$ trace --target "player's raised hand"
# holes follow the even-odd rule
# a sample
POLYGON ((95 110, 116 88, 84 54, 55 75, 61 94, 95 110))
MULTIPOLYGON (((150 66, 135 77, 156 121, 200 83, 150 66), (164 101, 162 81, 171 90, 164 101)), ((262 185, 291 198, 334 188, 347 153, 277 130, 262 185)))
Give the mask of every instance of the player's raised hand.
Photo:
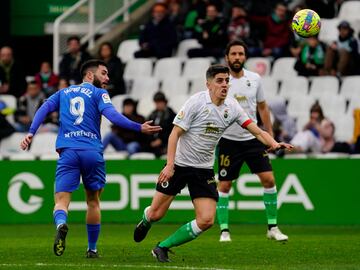
POLYGON ((271 146, 271 147, 266 150, 269 151, 276 151, 282 149, 284 149, 290 151, 294 148, 294 146, 290 144, 282 142, 275 144, 271 146))
POLYGON ((150 124, 154 121, 152 120, 144 122, 141 126, 141 132, 147 134, 152 134, 160 132, 163 129, 159 126, 153 126, 150 124))
POLYGON ((172 166, 168 164, 164 167, 164 168, 160 173, 158 179, 158 183, 162 183, 170 180, 171 176, 172 177, 174 173, 174 166, 172 166))
POLYGON ((23 139, 20 144, 20 148, 23 150, 27 150, 32 141, 33 136, 34 135, 30 133, 26 135, 23 139))

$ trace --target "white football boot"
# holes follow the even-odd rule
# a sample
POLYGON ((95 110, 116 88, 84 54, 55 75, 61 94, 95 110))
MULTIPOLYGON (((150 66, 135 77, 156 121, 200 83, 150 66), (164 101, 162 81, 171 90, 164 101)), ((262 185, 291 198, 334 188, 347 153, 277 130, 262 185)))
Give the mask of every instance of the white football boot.
POLYGON ((288 236, 282 233, 278 227, 276 226, 277 227, 272 227, 271 229, 267 231, 267 238, 269 239, 273 239, 277 241, 286 241, 288 240, 288 236))
POLYGON ((222 242, 230 242, 231 240, 230 234, 229 231, 222 231, 220 237, 219 241, 222 242))

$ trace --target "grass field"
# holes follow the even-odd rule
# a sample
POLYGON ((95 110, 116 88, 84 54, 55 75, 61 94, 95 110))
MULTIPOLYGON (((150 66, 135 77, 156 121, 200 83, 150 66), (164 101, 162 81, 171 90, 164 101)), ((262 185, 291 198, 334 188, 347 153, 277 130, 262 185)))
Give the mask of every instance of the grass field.
POLYGON ((62 257, 56 257, 52 252, 52 243, 54 235, 54 228, 50 225, 0 225, 0 269, 110 269, 199 269, 203 270, 222 269, 332 269, 360 269, 360 226, 337 227, 333 226, 282 226, 282 230, 289 235, 290 240, 286 245, 265 239, 264 226, 254 225, 232 225, 232 243, 218 243, 219 234, 218 228, 214 227, 196 240, 181 247, 173 248, 174 254, 170 254, 171 263, 160 264, 151 256, 150 251, 156 243, 174 231, 179 226, 158 224, 154 225, 146 239, 140 244, 132 241, 133 225, 103 224, 98 247, 101 257, 97 259, 88 259, 84 257, 87 244, 85 226, 77 224, 70 224, 66 250, 62 257))

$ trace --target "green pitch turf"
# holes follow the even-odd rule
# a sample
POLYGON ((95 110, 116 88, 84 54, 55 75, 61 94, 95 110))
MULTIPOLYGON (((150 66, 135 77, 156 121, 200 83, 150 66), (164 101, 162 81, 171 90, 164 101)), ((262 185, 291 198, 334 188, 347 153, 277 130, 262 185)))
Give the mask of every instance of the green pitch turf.
POLYGON ((85 259, 87 240, 85 225, 70 224, 65 253, 62 257, 57 257, 53 254, 52 245, 54 234, 54 228, 50 225, 0 225, 0 269, 60 269, 64 270, 77 269, 99 270, 104 269, 196 269, 204 270, 223 269, 301 269, 305 270, 314 269, 336 269, 340 270, 349 269, 360 269, 360 226, 339 227, 331 226, 281 226, 282 230, 289 235, 289 241, 284 244, 265 239, 265 227, 257 225, 232 225, 232 243, 218 243, 219 233, 216 226, 194 241, 173 249, 176 254, 170 254, 171 263, 160 264, 151 256, 150 251, 156 243, 174 231, 179 226, 173 225, 155 224, 146 239, 141 243, 135 243, 132 239, 134 225, 103 224, 98 247, 101 258, 97 259, 85 259))

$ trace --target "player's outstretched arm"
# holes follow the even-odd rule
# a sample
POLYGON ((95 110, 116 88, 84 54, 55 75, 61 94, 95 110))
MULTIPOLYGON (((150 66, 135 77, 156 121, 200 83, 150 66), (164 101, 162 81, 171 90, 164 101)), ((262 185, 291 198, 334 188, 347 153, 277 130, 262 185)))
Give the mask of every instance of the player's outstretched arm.
POLYGON ((268 151, 275 151, 281 149, 285 149, 289 150, 293 149, 293 145, 282 142, 279 143, 272 138, 269 133, 260 129, 255 123, 251 123, 245 127, 260 141, 264 144, 268 146, 269 146, 268 151))
POLYGON ((158 182, 161 183, 167 181, 172 177, 174 173, 174 169, 175 155, 178 141, 180 137, 185 131, 181 128, 180 127, 175 125, 172 130, 171 134, 169 136, 167 151, 167 163, 163 170, 160 173, 158 178, 158 182))
POLYGON ((113 106, 105 108, 102 112, 102 113, 109 121, 118 126, 124 128, 148 134, 152 134, 161 131, 161 127, 159 126, 151 126, 151 121, 148 121, 143 124, 142 125, 129 119, 122 114, 118 112, 113 106))
POLYGON ((29 132, 20 143, 20 148, 23 150, 27 150, 32 140, 32 139, 39 127, 45 119, 48 114, 56 110, 56 108, 55 104, 49 101, 46 101, 37 111, 34 116, 34 118, 30 127, 29 132))

